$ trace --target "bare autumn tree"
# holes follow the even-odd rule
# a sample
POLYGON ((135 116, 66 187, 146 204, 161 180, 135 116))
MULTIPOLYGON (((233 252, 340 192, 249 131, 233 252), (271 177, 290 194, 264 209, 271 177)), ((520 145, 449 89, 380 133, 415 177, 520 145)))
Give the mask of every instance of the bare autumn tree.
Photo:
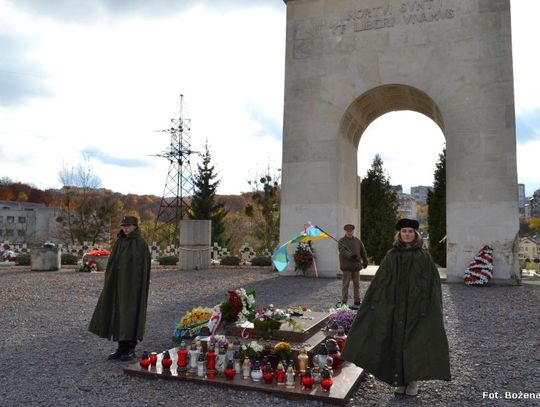
POLYGON ((101 185, 101 181, 94 171, 85 155, 83 161, 76 166, 70 166, 64 165, 59 174, 60 181, 63 185, 62 192, 62 213, 57 219, 61 239, 72 244, 88 241, 93 244, 101 240, 109 240, 112 231, 113 221, 118 219, 122 212, 123 206, 120 200, 113 196, 106 197, 99 193, 98 189, 101 185))
POLYGON ((251 202, 245 206, 245 214, 254 222, 254 236, 258 243, 258 249, 267 249, 271 251, 275 249, 279 241, 280 205, 280 200, 281 192, 279 175, 271 176, 269 168, 264 175, 257 177, 247 183, 252 187, 251 202))

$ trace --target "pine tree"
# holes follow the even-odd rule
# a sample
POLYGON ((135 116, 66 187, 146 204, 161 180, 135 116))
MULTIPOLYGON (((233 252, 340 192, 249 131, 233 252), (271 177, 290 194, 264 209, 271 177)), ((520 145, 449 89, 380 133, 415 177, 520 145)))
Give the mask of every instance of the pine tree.
POLYGON ((391 188, 389 177, 387 176, 383 167, 383 162, 380 156, 376 154, 371 167, 368 171, 365 178, 361 182, 361 237, 366 249, 368 256, 378 265, 386 253, 392 247, 397 217, 398 202, 396 195, 391 188))
POLYGON ((446 267, 446 243, 441 241, 446 235, 446 148, 439 156, 439 161, 437 162, 434 174, 434 186, 433 191, 429 191, 427 200, 428 208, 428 222, 429 244, 429 250, 435 262, 442 267, 446 267))
POLYGON ((192 219, 212 220, 212 243, 216 241, 220 247, 228 247, 230 240, 225 233, 225 224, 224 219, 228 212, 224 209, 224 205, 220 203, 216 203, 216 192, 221 180, 216 180, 217 176, 215 168, 211 163, 211 155, 208 144, 206 142, 202 163, 197 165, 197 172, 194 178, 194 195, 191 202, 191 209, 188 215, 192 219))

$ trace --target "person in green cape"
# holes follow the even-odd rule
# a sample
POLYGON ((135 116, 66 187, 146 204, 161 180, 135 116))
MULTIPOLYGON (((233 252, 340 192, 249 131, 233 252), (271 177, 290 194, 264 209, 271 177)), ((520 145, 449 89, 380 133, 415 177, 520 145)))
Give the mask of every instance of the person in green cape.
POLYGON ((149 247, 140 234, 137 217, 125 216, 121 223, 121 228, 118 237, 111 250, 105 274, 104 286, 88 328, 89 331, 103 338, 111 339, 118 342, 118 349, 109 355, 107 359, 119 359, 123 361, 128 361, 134 359, 137 340, 142 341, 145 327, 147 303, 148 298, 151 262, 149 247))
POLYGON ((397 222, 394 247, 388 251, 368 289, 349 332, 342 354, 342 358, 353 363, 371 373, 378 379, 396 387, 395 393, 416 396, 418 392, 418 381, 435 379, 451 381, 448 343, 443 322, 441 285, 438 270, 429 253, 423 249, 423 242, 418 230, 418 221, 409 219, 402 219, 397 222))

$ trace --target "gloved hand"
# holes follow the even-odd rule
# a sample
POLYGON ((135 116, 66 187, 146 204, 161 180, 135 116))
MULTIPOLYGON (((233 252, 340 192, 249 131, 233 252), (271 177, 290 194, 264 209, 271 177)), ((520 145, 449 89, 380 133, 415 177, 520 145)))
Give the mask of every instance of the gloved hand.
POLYGON ((366 269, 368 268, 368 264, 367 263, 363 265, 363 268, 366 269))
POLYGON ((352 258, 353 260, 357 260, 358 259, 358 255, 354 254, 353 253, 352 258))

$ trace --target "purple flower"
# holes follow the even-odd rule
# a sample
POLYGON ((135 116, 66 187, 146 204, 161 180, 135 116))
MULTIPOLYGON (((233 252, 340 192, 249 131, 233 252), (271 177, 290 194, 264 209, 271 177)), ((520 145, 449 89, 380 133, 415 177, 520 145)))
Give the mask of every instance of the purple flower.
POLYGON ((342 326, 345 330, 349 330, 356 316, 357 310, 338 310, 329 317, 327 321, 327 328, 335 324, 339 326, 342 326))

